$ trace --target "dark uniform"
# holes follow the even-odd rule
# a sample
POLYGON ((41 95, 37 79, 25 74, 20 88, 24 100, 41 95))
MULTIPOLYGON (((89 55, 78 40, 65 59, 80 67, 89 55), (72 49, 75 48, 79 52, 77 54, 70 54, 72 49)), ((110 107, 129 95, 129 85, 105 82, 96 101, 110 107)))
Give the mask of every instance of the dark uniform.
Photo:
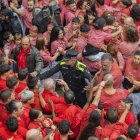
POLYGON ((85 104, 87 100, 86 98, 86 94, 83 89, 87 84, 86 80, 87 81, 90 81, 91 75, 89 71, 88 71, 86 66, 82 63, 78 61, 76 61, 76 63, 73 67, 66 65, 66 61, 62 61, 58 64, 52 69, 40 75, 40 80, 45 79, 51 76, 59 71, 61 71, 62 74, 65 82, 67 83, 70 89, 74 92, 75 96, 75 100, 76 104, 77 104, 81 107, 83 107, 85 104))

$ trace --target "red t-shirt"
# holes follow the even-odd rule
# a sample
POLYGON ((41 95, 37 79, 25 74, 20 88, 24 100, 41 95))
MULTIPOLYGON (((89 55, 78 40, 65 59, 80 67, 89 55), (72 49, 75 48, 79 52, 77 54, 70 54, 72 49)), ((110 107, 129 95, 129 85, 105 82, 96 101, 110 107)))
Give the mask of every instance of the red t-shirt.
POLYGON ((0 104, 0 112, 1 112, 0 116, 0 120, 1 122, 5 122, 8 118, 9 117, 9 113, 6 109, 4 105, 1 103, 0 104))
POLYGON ((51 108, 49 104, 48 105, 48 101, 49 99, 53 101, 54 104, 61 104, 62 103, 63 105, 64 101, 64 97, 59 97, 55 95, 56 94, 52 92, 47 90, 44 90, 43 94, 42 92, 42 97, 43 97, 46 103, 45 111, 49 112, 50 113, 51 112, 51 108))
POLYGON ((54 140, 61 140, 60 132, 59 131, 55 131, 54 136, 54 140))
POLYGON ((34 92, 34 103, 32 105, 33 108, 40 110, 42 110, 42 109, 39 98, 39 93, 38 92, 34 92))
POLYGON ((101 101, 101 102, 103 106, 106 111, 111 107, 116 107, 114 108, 118 109, 118 106, 122 100, 126 98, 128 95, 128 91, 126 90, 120 89, 116 89, 115 93, 111 95, 107 94, 104 90, 102 90, 101 99, 100 97, 101 101))
POLYGON ((91 104, 87 110, 83 115, 82 120, 80 126, 80 133, 82 131, 84 127, 88 124, 88 120, 90 115, 93 110, 97 109, 97 106, 93 104, 91 104))
POLYGON ((2 127, 1 129, 0 127, 0 136, 4 139, 2 140, 6 140, 13 137, 13 140, 24 140, 19 134, 10 132, 6 127, 2 127))
POLYGON ((27 84, 20 81, 19 82, 19 83, 17 87, 14 91, 15 95, 15 99, 19 99, 20 98, 19 94, 27 87, 27 84))
POLYGON ((30 121, 29 116, 29 112, 31 108, 31 106, 27 107, 24 107, 24 110, 22 116, 21 114, 21 119, 23 119, 26 125, 26 129, 28 127, 29 119, 30 121))
POLYGON ((63 115, 62 115, 58 118, 59 117, 54 118, 53 122, 57 124, 60 123, 63 119, 64 121, 64 119, 69 121, 71 125, 71 130, 75 133, 70 137, 74 138, 78 136, 80 129, 80 125, 83 115, 85 111, 83 110, 78 106, 74 105, 70 105, 64 112, 63 115))
POLYGON ((6 80, 1 78, 0 79, 0 91, 6 89, 7 89, 6 82, 6 80))
MULTIPOLYGON (((64 111, 65 110, 71 105, 64 103, 60 103, 62 104, 54 104, 54 110, 57 116, 58 117, 62 115, 64 111)), ((46 112, 51 112, 52 110, 51 106, 48 104, 47 103, 44 109, 46 112)))

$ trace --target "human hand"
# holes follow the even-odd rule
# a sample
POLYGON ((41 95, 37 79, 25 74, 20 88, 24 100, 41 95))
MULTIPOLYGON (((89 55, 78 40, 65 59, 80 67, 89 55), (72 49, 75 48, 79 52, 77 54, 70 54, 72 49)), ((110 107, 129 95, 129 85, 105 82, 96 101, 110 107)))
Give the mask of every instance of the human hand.
POLYGON ((35 71, 29 74, 33 77, 36 77, 38 73, 36 72, 38 71, 35 71))
POLYGON ((57 83, 62 86, 64 86, 68 84, 62 79, 57 79, 57 83))
POLYGON ((98 85, 101 87, 104 87, 107 82, 108 81, 100 81, 102 82, 98 85))
POLYGON ((131 103, 126 103, 126 107, 125 110, 129 111, 131 107, 131 103))
POLYGON ((14 7, 14 3, 10 3, 10 8, 13 8, 14 7))

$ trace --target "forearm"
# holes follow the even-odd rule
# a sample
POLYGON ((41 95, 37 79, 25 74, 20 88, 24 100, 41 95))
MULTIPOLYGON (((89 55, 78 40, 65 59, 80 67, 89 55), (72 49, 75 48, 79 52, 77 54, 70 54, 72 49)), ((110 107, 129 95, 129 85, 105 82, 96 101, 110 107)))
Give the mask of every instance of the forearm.
POLYGON ((94 105, 98 106, 100 99, 101 94, 103 87, 99 86, 98 90, 97 91, 96 95, 92 103, 92 104, 96 104, 94 105))
POLYGON ((54 119, 56 116, 54 108, 54 106, 52 106, 52 115, 54 119))
POLYGON ((45 108, 46 103, 42 96, 43 95, 39 95, 40 103, 43 109, 44 108, 45 108))
POLYGON ((134 80, 133 83, 135 85, 139 87, 140 87, 140 81, 138 81, 134 80))
POLYGON ((123 122, 121 123, 125 122, 125 119, 128 112, 128 110, 126 109, 121 116, 119 120, 119 122, 123 122))
POLYGON ((119 29, 118 31, 117 31, 113 33, 112 32, 112 37, 116 37, 117 35, 121 33, 119 29))
POLYGON ((11 7, 14 12, 21 16, 23 16, 23 11, 18 9, 15 7, 11 7))
POLYGON ((55 54, 52 58, 51 62, 55 61, 59 55, 61 53, 55 53, 55 54))

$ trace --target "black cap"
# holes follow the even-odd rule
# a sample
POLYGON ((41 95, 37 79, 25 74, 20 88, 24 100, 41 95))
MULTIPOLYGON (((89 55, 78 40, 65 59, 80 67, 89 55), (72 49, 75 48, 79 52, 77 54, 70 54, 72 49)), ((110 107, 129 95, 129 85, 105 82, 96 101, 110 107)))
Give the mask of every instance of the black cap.
POLYGON ((82 52, 82 56, 87 56, 94 55, 98 54, 100 50, 98 49, 100 48, 97 48, 90 44, 87 44, 83 50, 82 52))
POLYGON ((72 58, 76 58, 78 53, 77 52, 76 50, 70 49, 68 50, 67 50, 66 54, 63 59, 64 60, 68 60, 72 58))

